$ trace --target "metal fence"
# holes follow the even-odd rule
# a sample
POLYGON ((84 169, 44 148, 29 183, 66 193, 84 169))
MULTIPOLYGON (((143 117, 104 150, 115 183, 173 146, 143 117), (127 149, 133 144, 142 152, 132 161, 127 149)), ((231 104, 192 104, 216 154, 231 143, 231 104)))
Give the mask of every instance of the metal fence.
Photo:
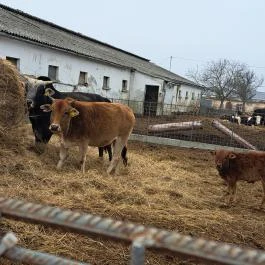
POLYGON ((265 143, 264 139, 265 129, 265 125, 255 126, 250 126, 243 124, 238 124, 236 119, 232 122, 226 119, 235 114, 231 111, 208 108, 201 106, 196 102, 190 105, 180 104, 167 104, 127 100, 121 99, 113 99, 113 102, 119 102, 130 106, 133 110, 136 116, 136 124, 133 133, 142 136, 147 136, 141 138, 149 142, 152 138, 154 142, 161 143, 177 143, 182 146, 199 147, 204 147, 207 149, 213 149, 217 146, 226 146, 232 148, 250 149, 265 150, 265 143), (165 138, 171 140, 165 142, 165 138))
MULTIPOLYGON (((159 249, 163 251, 170 251, 173 255, 194 260, 195 262, 200 261, 206 262, 210 264, 227 264, 242 265, 251 264, 260 265, 265 264, 265 251, 243 248, 231 244, 221 243, 200 238, 195 238, 164 230, 137 225, 127 222, 116 221, 112 219, 60 209, 60 208, 25 202, 19 200, 0 197, 0 209, 2 217, 20 220, 27 222, 51 226, 89 236, 94 235, 99 235, 104 237, 126 241, 131 243, 130 265, 140 265, 144 264, 146 249, 159 249)), ((25 264, 42 265, 46 264, 53 265, 57 264, 68 265, 83 265, 88 264, 57 257, 44 253, 29 250, 24 248, 16 247, 17 240, 15 236, 9 233, 4 236, 1 240, 0 247, 0 254, 10 260, 23 262, 25 264)))

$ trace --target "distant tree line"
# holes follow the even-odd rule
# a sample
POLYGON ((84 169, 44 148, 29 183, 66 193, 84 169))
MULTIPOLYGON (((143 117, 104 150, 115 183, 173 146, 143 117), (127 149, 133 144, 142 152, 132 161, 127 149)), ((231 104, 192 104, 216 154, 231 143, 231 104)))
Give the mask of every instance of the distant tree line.
POLYGON ((250 70, 246 64, 237 62, 233 62, 226 59, 219 59, 221 60, 209 62, 202 71, 198 71, 190 70, 187 75, 197 83, 201 85, 205 88, 203 92, 205 94, 210 94, 215 95, 216 99, 220 100, 220 109, 224 107, 224 101, 234 96, 238 97, 242 102, 242 110, 245 111, 245 106, 246 102, 253 98, 256 94, 257 88, 261 86, 264 80, 263 77, 258 77, 254 71, 250 70))

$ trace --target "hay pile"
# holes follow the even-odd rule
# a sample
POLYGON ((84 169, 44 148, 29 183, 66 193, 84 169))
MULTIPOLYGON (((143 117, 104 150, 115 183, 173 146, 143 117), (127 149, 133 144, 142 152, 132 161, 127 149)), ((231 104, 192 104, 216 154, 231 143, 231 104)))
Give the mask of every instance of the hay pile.
POLYGON ((24 120, 26 111, 25 106, 26 108, 25 101, 24 92, 24 88, 20 80, 20 75, 18 71, 11 63, 4 59, 0 59, 0 136, 4 134, 8 131, 16 129, 19 124, 24 120))
MULTIPOLYGON (((209 151, 150 145, 129 141, 129 166, 125 169, 121 163, 117 175, 110 177, 106 176, 105 171, 109 163, 107 157, 102 162, 98 157, 98 148, 89 148, 86 166, 87 173, 81 174, 79 167, 79 155, 78 148, 70 148, 69 155, 62 170, 56 170, 56 164, 59 158, 58 150, 60 144, 57 137, 53 136, 44 153, 38 155, 27 148, 34 139, 29 125, 19 134, 25 137, 19 146, 25 147, 23 152, 14 152, 9 148, 5 155, 0 148, 0 193, 7 197, 21 199, 32 202, 41 203, 112 218, 119 220, 132 221, 136 223, 171 230, 175 230, 187 235, 238 244, 261 249, 265 249, 264 211, 258 209, 262 196, 262 188, 259 182, 252 184, 243 182, 238 183, 237 202, 234 207, 226 208, 222 197, 227 189, 214 166, 214 158, 209 151), (1 165, 1 156, 5 158, 1 165)), ((63 256, 96 265, 107 265, 111 264, 124 265, 129 263, 129 253, 130 249, 127 244, 100 237, 83 236, 58 230, 47 227, 14 221, 1 217, 1 228, 4 232, 12 230, 19 237, 19 246, 63 256)), ((147 251, 145 264, 192 265, 202 263, 181 261, 169 253, 160 253, 152 251, 147 251)), ((15 263, 0 257, 0 265, 14 265, 15 263)))

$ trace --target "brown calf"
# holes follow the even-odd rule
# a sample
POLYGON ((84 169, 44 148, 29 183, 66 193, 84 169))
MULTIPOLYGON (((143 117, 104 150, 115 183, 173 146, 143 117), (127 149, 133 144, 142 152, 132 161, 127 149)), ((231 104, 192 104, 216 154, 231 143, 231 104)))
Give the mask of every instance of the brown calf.
POLYGON ((132 132, 135 121, 134 115, 131 109, 124 105, 116 103, 98 102, 88 102, 76 101, 67 97, 66 99, 55 99, 52 104, 46 104, 41 106, 42 110, 47 112, 52 110, 50 130, 55 133, 61 136, 60 159, 56 167, 60 170, 67 156, 68 148, 72 145, 78 145, 81 153, 81 169, 84 174, 85 171, 85 163, 87 150, 88 146, 102 147, 115 142, 113 149, 113 158, 107 170, 108 173, 114 173, 120 158, 121 151, 126 147, 129 136, 132 132))
POLYGON ((229 204, 235 201, 236 185, 237 181, 242 180, 251 183, 258 181, 262 181, 263 191, 263 197, 260 208, 264 205, 265 201, 265 152, 251 151, 242 153, 229 151, 221 149, 215 152, 215 159, 216 167, 218 171, 220 176, 225 180, 228 186, 229 204))

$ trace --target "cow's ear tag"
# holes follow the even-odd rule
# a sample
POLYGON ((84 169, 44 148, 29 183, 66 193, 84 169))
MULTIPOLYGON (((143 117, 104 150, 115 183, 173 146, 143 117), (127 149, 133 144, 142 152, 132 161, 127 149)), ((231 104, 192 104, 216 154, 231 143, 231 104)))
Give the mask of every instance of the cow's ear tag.
POLYGON ((71 118, 72 118, 79 115, 79 111, 74 108, 72 108, 71 110, 70 108, 69 115, 71 118))
POLYGON ((234 153, 230 153, 229 155, 229 159, 235 159, 236 157, 236 155, 234 153))
POLYGON ((49 97, 55 94, 54 90, 53 90, 50 88, 46 88, 45 91, 44 95, 46 96, 50 96, 49 97))
POLYGON ((45 105, 41 105, 40 108, 41 109, 45 112, 50 112, 51 110, 51 105, 49 104, 43 104, 45 105))

